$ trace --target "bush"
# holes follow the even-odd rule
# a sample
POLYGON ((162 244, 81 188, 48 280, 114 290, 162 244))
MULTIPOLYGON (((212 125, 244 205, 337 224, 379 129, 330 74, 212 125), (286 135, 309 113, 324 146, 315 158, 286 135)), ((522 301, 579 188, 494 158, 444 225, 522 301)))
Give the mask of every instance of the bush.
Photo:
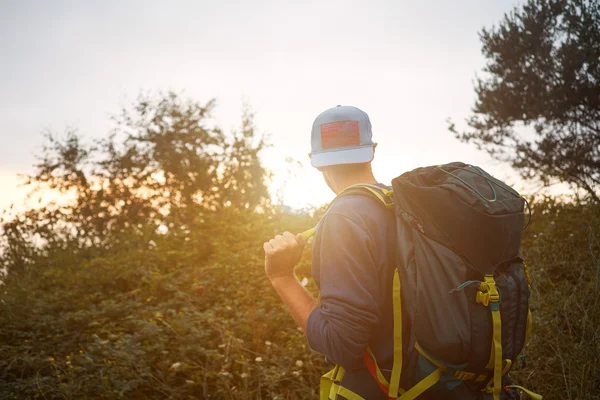
MULTIPOLYGON (((308 227, 314 220, 306 216, 267 216, 245 211, 228 210, 212 216, 203 223, 209 244, 196 252, 197 242, 193 237, 188 240, 157 234, 121 238, 122 249, 85 260, 60 252, 50 254, 42 265, 21 275, 9 274, 2 289, 2 311, 0 321, 0 397, 8 399, 37 398, 236 398, 272 398, 284 394, 289 398, 313 398, 316 378, 323 368, 322 357, 310 352, 302 335, 288 316, 264 275, 261 245, 264 240, 285 227, 308 227)), ((303 263, 305 274, 310 254, 307 250, 303 263)))
MULTIPOLYGON (((312 213, 290 214, 270 205, 266 193, 267 171, 262 168, 258 154, 264 143, 256 138, 247 114, 241 132, 228 139, 217 128, 208 130, 203 122, 210 108, 169 95, 154 102, 143 100, 123 122, 124 141, 111 140, 86 147, 74 133, 61 140, 51 139, 30 182, 35 193, 50 189, 69 194, 71 202, 37 207, 3 220, 0 241, 0 271, 7 270, 0 288, 0 398, 5 399, 289 399, 311 399, 316 397, 320 375, 327 371, 322 355, 310 351, 304 338, 264 276, 262 242, 283 231, 299 232, 315 225, 324 209, 312 213), (197 165, 209 165, 207 174, 196 171, 197 165)), ((522 249, 533 277, 534 333, 527 351, 526 364, 515 366, 513 375, 526 386, 545 395, 547 399, 600 399, 600 209, 596 206, 548 200, 533 204, 533 223, 526 231, 522 249)), ((308 247, 297 270, 301 278, 309 276, 311 252, 308 247)), ((317 292, 310 279, 305 279, 310 291, 317 292)))
POLYGON ((523 252, 531 270, 533 282, 533 300, 534 332, 527 351, 527 364, 511 374, 550 399, 600 399, 600 206, 567 204, 551 199, 535 204, 533 211, 533 223, 527 230, 523 245, 523 252))

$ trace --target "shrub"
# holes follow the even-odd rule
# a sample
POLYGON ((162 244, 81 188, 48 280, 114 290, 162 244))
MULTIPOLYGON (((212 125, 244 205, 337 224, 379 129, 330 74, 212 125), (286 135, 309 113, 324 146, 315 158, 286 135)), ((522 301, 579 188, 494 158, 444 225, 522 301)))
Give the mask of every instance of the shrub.
POLYGON ((533 300, 534 332, 527 351, 527 364, 512 374, 537 391, 544 394, 546 399, 600 399, 600 210, 598 206, 570 204, 551 199, 536 203, 533 209, 533 223, 527 230, 523 245, 523 252, 531 270, 533 282, 533 300))

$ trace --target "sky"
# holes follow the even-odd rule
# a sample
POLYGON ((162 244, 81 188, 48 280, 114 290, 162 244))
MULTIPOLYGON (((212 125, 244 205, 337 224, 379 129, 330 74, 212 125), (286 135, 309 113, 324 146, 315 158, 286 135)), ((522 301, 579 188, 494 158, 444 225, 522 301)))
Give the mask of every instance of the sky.
POLYGON ((0 1, 0 194, 0 210, 13 203, 21 206, 27 189, 18 187, 18 174, 33 173, 34 155, 40 152, 44 131, 62 133, 73 127, 88 140, 106 136, 113 126, 109 118, 134 101, 141 92, 175 91, 203 103, 215 97, 218 103, 213 117, 227 133, 238 127, 244 102, 255 111, 257 131, 267 136, 271 147, 263 153, 264 164, 274 172, 273 195, 281 194, 284 204, 294 207, 322 204, 334 198, 318 172, 309 165, 310 133, 314 119, 321 111, 339 104, 358 106, 370 115, 374 141, 378 143, 373 167, 376 177, 384 183, 412 168, 460 160, 481 166, 502 179, 518 184, 516 174, 474 147, 457 141, 447 129, 448 117, 463 127, 475 99, 473 83, 485 64, 478 32, 496 23, 519 2, 511 0, 406 1, 402 0, 320 1, 84 1, 0 1), (290 174, 287 158, 301 162, 290 174))

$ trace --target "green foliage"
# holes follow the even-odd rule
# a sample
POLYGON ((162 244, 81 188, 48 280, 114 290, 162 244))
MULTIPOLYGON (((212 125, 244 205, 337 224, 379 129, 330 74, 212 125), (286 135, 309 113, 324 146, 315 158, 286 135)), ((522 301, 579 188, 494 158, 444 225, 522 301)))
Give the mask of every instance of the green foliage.
MULTIPOLYGON (((153 232, 123 237, 120 249, 84 260, 69 253, 57 251, 48 256, 40 267, 21 274, 9 274, 1 291, 0 338, 0 397, 9 399, 36 398, 182 398, 269 398, 286 393, 286 398, 313 398, 317 374, 324 368, 320 356, 310 352, 303 337, 287 314, 264 276, 261 246, 263 241, 285 227, 298 230, 315 222, 308 216, 266 215, 227 209, 206 218, 203 239, 193 233, 186 237, 153 232)), ((305 275, 310 254, 308 250, 301 268, 305 275)))
MULTIPOLYGON (((144 100, 118 118, 118 134, 87 147, 75 133, 59 140, 51 136, 30 183, 35 193, 44 195, 49 188, 67 194, 69 203, 49 203, 3 220, 0 265, 8 270, 0 285, 0 399, 310 399, 315 398, 320 375, 327 370, 322 355, 312 352, 264 275, 262 242, 283 231, 299 232, 315 225, 323 209, 310 213, 290 214, 270 205, 266 197, 266 172, 260 164, 259 153, 264 144, 253 132, 250 113, 243 118, 242 132, 227 137, 205 120, 212 105, 202 106, 170 94, 154 100, 144 100)), ((549 399, 600 398, 600 210, 597 206, 565 204, 550 200, 533 204, 533 225, 527 230, 523 250, 534 278, 534 333, 527 354, 527 365, 516 368, 514 376, 527 386, 542 393, 549 399)), ((309 276, 311 252, 308 247, 297 269, 300 278, 309 276)), ((307 279, 309 291, 316 290, 307 279)))
POLYGON ((523 245, 524 255, 532 272, 533 284, 533 302, 534 332, 527 351, 527 366, 512 374, 530 387, 545 395, 544 399, 600 399, 600 207, 567 204, 550 199, 536 203, 533 208, 533 224, 527 229, 523 245))
POLYGON ((258 156, 265 144, 254 132, 251 112, 244 113, 241 131, 228 136, 223 134, 220 129, 208 126, 213 102, 203 105, 171 93, 155 98, 142 97, 130 110, 126 109, 115 119, 117 127, 107 139, 88 145, 74 132, 68 132, 64 139, 49 134, 35 173, 27 179, 33 190, 31 196, 40 195, 40 203, 49 191, 59 192, 71 200, 67 203, 49 203, 20 215, 5 217, 3 244, 5 252, 0 262, 13 273, 33 264, 48 251, 59 249, 86 257, 120 246, 121 234, 142 234, 145 230, 165 224, 177 225, 184 231, 191 229, 197 216, 228 207, 235 207, 253 210, 269 206, 266 179, 268 175, 258 156))
POLYGON ((477 96, 472 115, 468 120, 469 131, 460 134, 452 123, 450 129, 463 141, 473 143, 499 160, 508 161, 527 179, 536 178, 547 185, 557 182, 565 182, 584 190, 589 197, 600 204, 600 3, 596 0, 530 0, 509 14, 495 27, 481 31, 482 51, 488 61, 482 78, 478 78, 475 89, 477 96))
MULTIPOLYGON (((255 133, 250 112, 243 113, 241 131, 228 136, 207 123, 213 103, 202 105, 171 94, 142 100, 116 118, 117 128, 110 137, 87 146, 74 131, 61 138, 49 135, 35 174, 28 179, 34 195, 44 196, 51 190, 64 194, 69 201, 51 202, 17 215, 4 216, 1 264, 8 272, 0 288, 0 395, 1 399, 50 398, 272 398, 278 393, 295 393, 296 398, 312 398, 314 384, 307 377, 322 369, 320 357, 310 353, 302 336, 285 312, 264 275, 262 243, 284 229, 299 231, 314 225, 316 219, 307 215, 289 215, 270 207, 266 183, 269 174, 260 163, 259 153, 265 144, 255 133)), ((309 258, 303 260, 305 275, 309 258)))

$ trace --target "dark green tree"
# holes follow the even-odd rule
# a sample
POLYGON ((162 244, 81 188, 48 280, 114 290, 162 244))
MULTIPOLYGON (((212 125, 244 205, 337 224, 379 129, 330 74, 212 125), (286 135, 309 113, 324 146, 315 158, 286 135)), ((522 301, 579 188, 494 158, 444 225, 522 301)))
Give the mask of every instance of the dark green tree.
MULTIPOLYGON (((141 98, 116 117, 113 135, 98 141, 86 140, 75 132, 48 136, 29 183, 34 195, 43 197, 39 205, 23 212, 11 211, 0 223, 0 399, 226 399, 283 398, 313 399, 315 381, 324 368, 322 357, 311 352, 264 275, 262 243, 285 229, 296 233, 316 224, 318 217, 286 213, 270 205, 267 189, 268 174, 258 158, 264 142, 254 129, 251 111, 244 112, 239 130, 225 135, 210 117, 214 102, 200 103, 170 94, 141 98), (47 194, 61 192, 61 201, 51 202, 47 194)), ((298 271, 302 276, 309 273, 310 248, 306 250, 298 271)))
POLYGON ((584 191, 590 199, 600 203, 600 2, 596 0, 530 0, 525 4, 506 15, 499 24, 480 33, 483 54, 488 59, 482 75, 478 77, 475 86, 477 98, 467 123, 469 128, 461 133, 451 121, 450 128, 461 141, 473 143, 497 159, 510 162, 525 178, 539 179, 545 186, 560 182, 565 182, 584 191))
MULTIPOLYGON (((49 133, 34 172, 26 182, 32 189, 31 196, 39 195, 42 207, 31 209, 16 216, 7 215, 2 222, 0 266, 14 273, 46 256, 49 250, 91 256, 119 247, 124 236, 138 235, 148 241, 160 224, 169 227, 169 235, 188 240, 191 230, 204 232, 203 219, 207 214, 231 207, 251 210, 269 205, 267 184, 268 172, 260 162, 259 154, 265 145, 264 140, 255 133, 251 112, 243 113, 241 131, 226 135, 210 119, 214 101, 203 104, 170 93, 153 97, 141 96, 132 107, 125 108, 115 119, 116 129, 106 138, 87 144, 76 132, 70 131, 62 137, 49 133), (47 202, 40 198, 52 191, 62 194, 60 202, 47 202)), ((202 238, 197 237, 196 249, 201 249, 202 238)))

